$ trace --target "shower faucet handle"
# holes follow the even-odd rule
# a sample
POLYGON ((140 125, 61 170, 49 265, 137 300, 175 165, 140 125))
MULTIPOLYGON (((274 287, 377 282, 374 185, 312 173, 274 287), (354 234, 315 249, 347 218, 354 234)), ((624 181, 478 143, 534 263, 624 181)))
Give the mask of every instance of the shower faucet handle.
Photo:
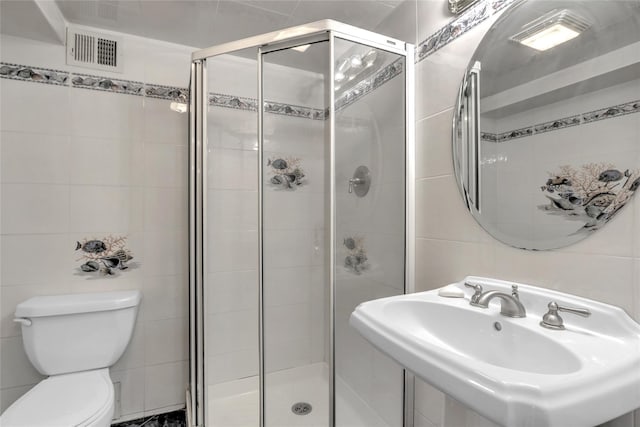
POLYGON ((356 169, 353 175, 349 180, 348 193, 354 193, 359 197, 364 197, 368 193, 371 183, 371 175, 369 170, 366 166, 362 165, 356 169))
POLYGON ((356 186, 360 185, 364 183, 364 179, 355 177, 350 179, 349 180, 349 184, 348 193, 352 193, 354 188, 354 186, 356 186))

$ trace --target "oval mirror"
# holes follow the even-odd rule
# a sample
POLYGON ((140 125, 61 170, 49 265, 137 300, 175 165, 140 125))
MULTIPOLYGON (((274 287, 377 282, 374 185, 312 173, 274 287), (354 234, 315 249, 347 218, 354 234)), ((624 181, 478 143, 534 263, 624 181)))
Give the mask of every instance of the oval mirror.
POLYGON ((453 145, 455 174, 465 201, 476 220, 494 237, 514 247, 537 250, 562 247, 583 239, 615 217, 640 188, 640 24, 640 1, 541 1, 517 2, 500 17, 487 33, 474 54, 460 88, 454 120, 453 145))

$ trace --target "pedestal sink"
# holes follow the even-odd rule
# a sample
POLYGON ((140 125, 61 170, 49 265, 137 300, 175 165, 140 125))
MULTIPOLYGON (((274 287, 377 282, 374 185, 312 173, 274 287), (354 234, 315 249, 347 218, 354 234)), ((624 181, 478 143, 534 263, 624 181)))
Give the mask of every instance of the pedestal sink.
POLYGON ((421 378, 496 423, 507 426, 556 426, 561 427, 594 426, 640 407, 640 327, 620 308, 568 294, 518 283, 519 297, 527 312, 525 318, 512 318, 501 315, 498 300, 492 301, 486 309, 469 305, 472 290, 463 283, 479 284, 486 290, 499 290, 509 294, 514 283, 472 276, 453 285, 465 292, 465 298, 447 298, 438 295, 438 290, 392 297, 366 302, 358 306, 349 321, 368 341, 421 378), (540 322, 551 300, 562 306, 585 308, 592 313, 587 319, 562 312, 565 330, 553 330, 541 327, 540 322))

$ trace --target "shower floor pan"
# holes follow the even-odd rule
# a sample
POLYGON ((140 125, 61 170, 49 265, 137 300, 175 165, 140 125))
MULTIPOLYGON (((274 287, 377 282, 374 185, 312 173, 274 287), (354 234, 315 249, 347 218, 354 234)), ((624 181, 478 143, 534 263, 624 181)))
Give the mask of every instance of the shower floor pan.
MULTIPOLYGON (((314 364, 275 372, 267 375, 266 380, 267 395, 266 406, 266 427, 326 427, 328 419, 328 366, 322 362, 314 364), (312 405, 312 411, 305 415, 294 414, 291 409, 293 404, 304 401, 312 405)), ((258 377, 252 377, 215 385, 209 387, 209 421, 207 425, 211 427, 258 427, 258 377)), ((356 394, 339 378, 337 378, 339 394, 336 399, 337 413, 337 424, 352 427, 388 427, 386 423, 356 394)))

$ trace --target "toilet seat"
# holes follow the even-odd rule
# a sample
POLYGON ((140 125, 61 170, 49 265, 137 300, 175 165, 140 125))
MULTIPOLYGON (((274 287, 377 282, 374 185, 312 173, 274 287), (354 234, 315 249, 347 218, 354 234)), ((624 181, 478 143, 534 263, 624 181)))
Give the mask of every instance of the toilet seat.
POLYGON ((0 426, 5 427, 87 427, 109 426, 113 415, 114 401, 114 391, 107 367, 103 369, 52 376, 42 381, 10 406, 0 417, 0 426))

